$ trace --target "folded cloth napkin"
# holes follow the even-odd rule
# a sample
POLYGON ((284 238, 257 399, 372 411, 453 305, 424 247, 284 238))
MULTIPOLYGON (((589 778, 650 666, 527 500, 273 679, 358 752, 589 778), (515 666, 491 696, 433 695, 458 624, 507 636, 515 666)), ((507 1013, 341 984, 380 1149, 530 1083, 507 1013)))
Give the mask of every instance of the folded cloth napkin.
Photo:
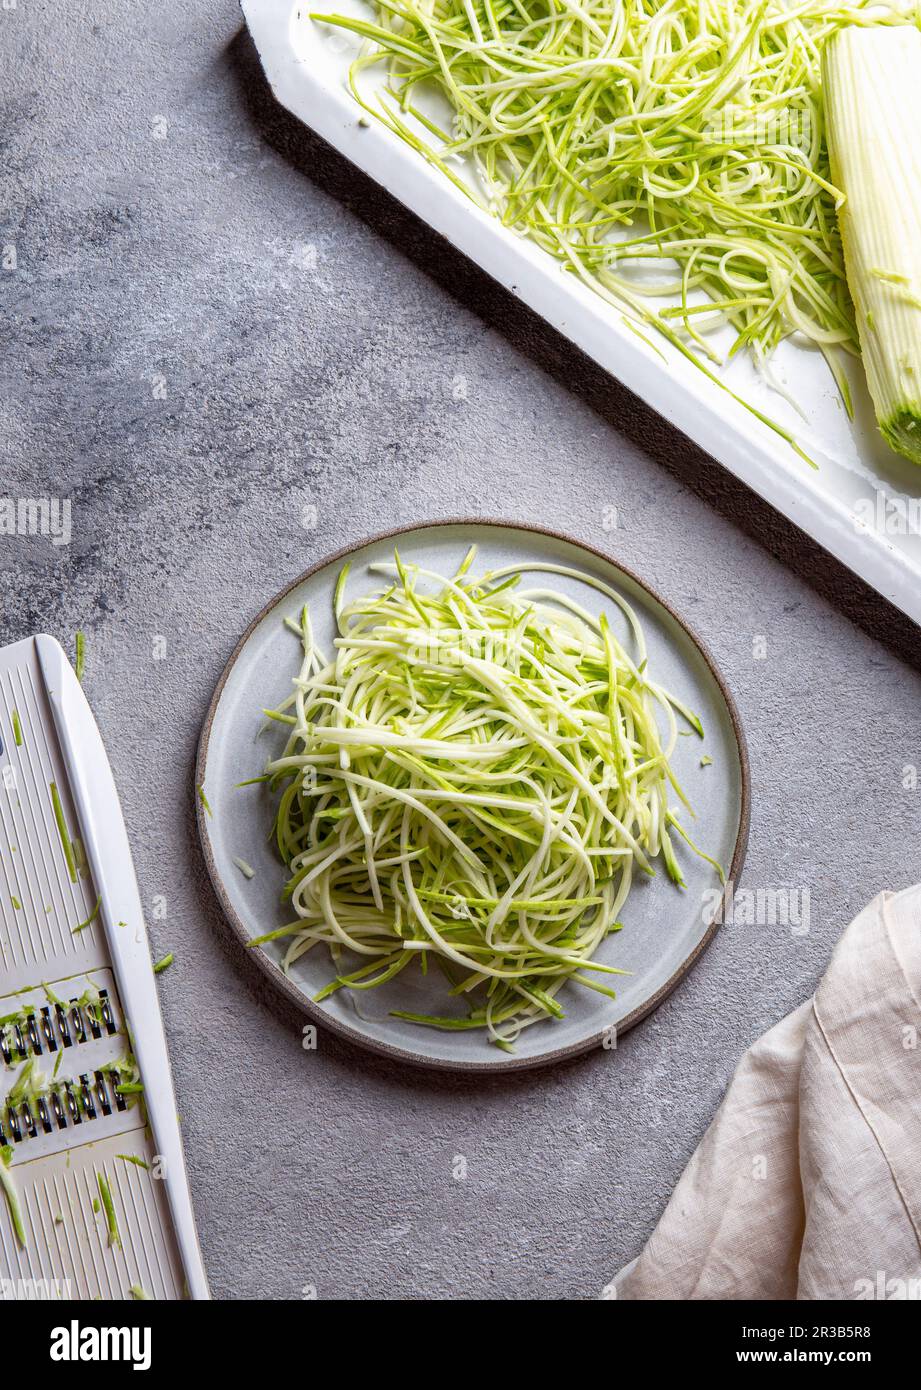
POLYGON ((921 885, 897 894, 881 893, 848 927, 813 998, 764 1035, 742 1058, 722 1103, 643 1252, 608 1285, 602 1297, 621 1299, 812 1299, 921 1298, 921 885))

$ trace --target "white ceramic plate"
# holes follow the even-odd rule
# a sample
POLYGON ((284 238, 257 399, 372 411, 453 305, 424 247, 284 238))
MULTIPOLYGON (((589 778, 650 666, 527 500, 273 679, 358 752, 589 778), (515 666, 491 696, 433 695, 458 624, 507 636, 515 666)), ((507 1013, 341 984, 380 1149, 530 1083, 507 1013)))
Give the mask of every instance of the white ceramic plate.
MULTIPOLYGON (((301 658, 298 642, 281 620, 308 603, 318 642, 329 652, 334 634, 331 597, 344 558, 352 562, 347 595, 371 591, 380 581, 366 575, 367 564, 391 559, 396 541, 403 559, 442 573, 453 573, 471 542, 479 547, 473 572, 508 564, 547 562, 578 568, 617 587, 638 610, 648 643, 650 671, 701 716, 707 737, 681 737, 675 757, 675 769, 697 813, 694 838, 737 878, 748 832, 748 772, 743 736, 732 700, 710 657, 682 622, 636 578, 601 554, 553 533, 508 524, 475 521, 435 523, 389 534, 321 562, 270 603, 244 634, 218 685, 203 728, 196 779, 205 788, 212 815, 198 804, 198 822, 207 865, 228 920, 244 943, 286 922, 279 895, 287 874, 267 839, 273 816, 272 799, 263 785, 239 789, 237 783, 259 774, 285 737, 273 728, 257 738, 264 707, 274 707, 288 695, 301 658), (233 861, 240 857, 257 871, 247 880, 233 861), (699 766, 705 752, 713 765, 699 766)), ((318 1005, 311 998, 336 975, 327 951, 317 948, 298 960, 287 977, 280 969, 283 942, 253 949, 253 957, 288 997, 331 1028, 382 1053, 434 1067, 494 1071, 533 1066, 600 1045, 612 1024, 620 1033, 648 1013, 684 975, 712 936, 717 880, 711 868, 689 852, 680 855, 688 887, 680 891, 662 873, 635 886, 621 915, 625 928, 602 945, 596 958, 633 972, 616 980, 617 1000, 571 985, 558 996, 567 1016, 525 1029, 512 1056, 493 1047, 480 1032, 442 1032, 393 1018, 390 1010, 443 1014, 452 1010, 440 972, 407 970, 384 987, 358 994, 341 990, 318 1005)), ((553 577, 545 581, 596 611, 605 610, 614 631, 629 646, 624 616, 581 581, 553 577)))
MULTIPOLYGON (((814 472, 779 438, 666 344, 659 343, 665 362, 626 327, 618 313, 560 268, 544 251, 502 227, 390 131, 375 123, 359 126, 360 109, 345 88, 347 69, 358 48, 343 32, 315 24, 304 0, 242 0, 242 8, 272 89, 280 102, 671 422, 916 621, 921 621, 921 470, 888 449, 877 432, 859 362, 849 370, 857 420, 849 422, 821 355, 788 340, 772 361, 775 371, 807 413, 805 421, 739 357, 722 379, 749 402, 792 431, 819 467, 814 472)), ((371 17, 364 0, 334 0, 328 12, 371 17)))

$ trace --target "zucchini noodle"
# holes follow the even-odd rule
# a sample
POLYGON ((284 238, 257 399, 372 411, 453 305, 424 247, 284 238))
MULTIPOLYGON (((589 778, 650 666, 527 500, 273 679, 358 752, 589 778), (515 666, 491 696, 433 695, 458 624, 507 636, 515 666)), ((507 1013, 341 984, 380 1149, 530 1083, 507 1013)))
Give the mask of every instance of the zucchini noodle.
POLYGON ((614 998, 608 979, 626 972, 592 959, 599 945, 616 930, 636 872, 652 875, 659 860, 676 886, 684 885, 678 842, 698 855, 671 802, 689 805, 670 765, 682 722, 703 737, 698 717, 652 680, 640 621, 622 595, 586 573, 548 564, 526 568, 582 580, 625 617, 632 654, 617 640, 605 615, 597 617, 567 596, 543 587, 521 588, 522 567, 512 566, 470 578, 474 547, 451 579, 395 560, 370 569, 388 581, 374 593, 345 602, 346 566, 336 585, 334 655, 319 650, 306 607, 295 625, 304 653, 292 694, 268 718, 289 730, 282 754, 268 762, 263 779, 278 797, 273 836, 290 875, 282 894, 296 919, 249 944, 287 938, 284 969, 318 944, 329 946, 337 973, 316 999, 344 987, 358 992, 380 986, 416 961, 425 974, 432 962, 445 974, 447 992, 468 1005, 463 1016, 396 1013, 397 1017, 444 1029, 485 1029, 491 1042, 508 1049, 526 1026, 564 1014, 557 995, 568 980, 614 998))
MULTIPOLYGON (((821 52, 828 37, 844 25, 917 21, 917 12, 886 5, 825 0, 470 0, 370 0, 375 22, 334 14, 312 14, 313 20, 354 32, 366 41, 350 70, 349 83, 357 101, 508 227, 538 243, 588 286, 623 312, 629 327, 652 326, 718 384, 729 389, 707 366, 725 360, 710 339, 711 330, 729 325, 735 334, 727 358, 745 348, 771 385, 783 392, 766 365, 778 342, 795 332, 825 354, 849 412, 850 398, 839 354, 860 351, 835 210, 842 196, 830 181, 821 90, 821 52), (362 80, 368 69, 385 67, 386 87, 373 92, 362 80), (432 91, 447 101, 447 119, 432 118, 432 91), (674 303, 652 308, 649 296, 669 296, 674 303), (474 188, 460 175, 460 162, 474 174, 474 188)), ((751 412, 800 451, 789 432, 742 400, 751 412)))

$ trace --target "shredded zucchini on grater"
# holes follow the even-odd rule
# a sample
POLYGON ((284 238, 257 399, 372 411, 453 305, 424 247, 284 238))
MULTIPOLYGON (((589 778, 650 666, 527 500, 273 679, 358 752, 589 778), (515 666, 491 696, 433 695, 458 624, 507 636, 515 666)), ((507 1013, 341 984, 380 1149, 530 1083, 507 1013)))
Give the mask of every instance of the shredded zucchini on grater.
MULTIPOLYGON (((316 13, 312 20, 351 31, 366 41, 349 74, 356 100, 510 228, 538 243, 584 283, 620 309, 635 332, 652 326, 722 387, 727 385, 710 367, 746 349, 771 384, 799 406, 769 371, 768 360, 780 341, 795 333, 825 353, 848 410, 851 406, 840 353, 858 353, 858 338, 848 290, 825 139, 820 55, 829 37, 850 24, 917 22, 916 12, 897 5, 831 3, 818 0, 505 0, 372 0, 367 19, 316 13), (715 345, 711 330, 729 325, 734 335, 725 351, 715 345), (386 72, 384 89, 367 80, 370 68, 386 72), (473 189, 461 166, 475 174, 473 189)), ((756 417, 798 448, 788 431, 744 401, 756 417)))

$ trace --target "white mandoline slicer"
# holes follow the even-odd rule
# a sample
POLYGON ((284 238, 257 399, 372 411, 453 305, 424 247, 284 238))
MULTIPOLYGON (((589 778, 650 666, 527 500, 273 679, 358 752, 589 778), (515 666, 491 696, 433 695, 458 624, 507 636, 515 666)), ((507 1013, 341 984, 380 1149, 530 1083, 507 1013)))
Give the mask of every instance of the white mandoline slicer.
POLYGON ((116 790, 100 734, 75 674, 56 640, 42 635, 0 649, 0 1144, 10 1158, 6 1170, 20 1210, 26 1245, 17 1238, 11 1206, 0 1188, 0 1297, 201 1299, 210 1297, 194 1224, 163 1029, 135 874, 116 790), (115 1240, 105 1197, 114 1209, 115 1240))

